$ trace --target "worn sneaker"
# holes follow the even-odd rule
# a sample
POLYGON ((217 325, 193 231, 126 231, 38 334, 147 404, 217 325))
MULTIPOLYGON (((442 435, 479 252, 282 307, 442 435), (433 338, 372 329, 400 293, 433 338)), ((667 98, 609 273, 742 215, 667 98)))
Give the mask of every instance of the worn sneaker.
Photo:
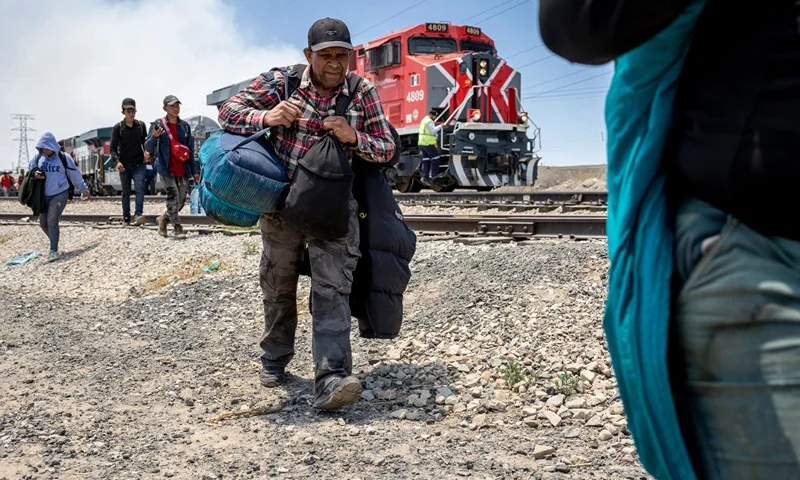
POLYGON ((181 224, 175 224, 174 227, 174 235, 177 236, 181 236, 185 233, 181 224))
POLYGON ((361 382, 355 376, 349 376, 342 378, 338 378, 328 383, 321 393, 317 397, 313 407, 322 410, 334 410, 356 402, 360 399, 362 392, 361 382))
POLYGON ((136 216, 135 215, 134 222, 137 226, 140 226, 144 224, 145 223, 145 219, 144 216, 140 215, 136 216))
POLYGON ((261 383, 264 387, 271 388, 277 387, 279 385, 285 380, 285 370, 283 367, 275 366, 271 366, 267 367, 262 367, 260 378, 261 383))
POLYGON ((52 262, 58 260, 60 257, 57 251, 53 251, 51 250, 47 259, 47 262, 52 262))
POLYGON ((163 215, 157 217, 156 222, 158 226, 158 232, 161 236, 166 238, 168 236, 167 229, 167 220, 163 215))

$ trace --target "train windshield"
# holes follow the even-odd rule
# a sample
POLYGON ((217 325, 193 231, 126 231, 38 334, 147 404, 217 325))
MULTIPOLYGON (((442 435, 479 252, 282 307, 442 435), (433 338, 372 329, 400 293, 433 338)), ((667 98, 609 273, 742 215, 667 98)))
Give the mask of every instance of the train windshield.
POLYGON ((455 40, 451 38, 431 37, 413 37, 409 39, 409 54, 444 54, 457 52, 457 44, 455 40))
POLYGON ((487 53, 495 56, 495 50, 490 44, 483 42, 471 40, 462 40, 460 43, 461 51, 470 51, 480 53, 487 53))

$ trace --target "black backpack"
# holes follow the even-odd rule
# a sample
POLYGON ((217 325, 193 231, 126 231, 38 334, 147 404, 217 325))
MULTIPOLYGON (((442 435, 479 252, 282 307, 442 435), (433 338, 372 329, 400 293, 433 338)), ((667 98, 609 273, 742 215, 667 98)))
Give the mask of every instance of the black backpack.
MULTIPOLYGON (((283 206, 279 211, 284 220, 295 230, 318 239, 329 240, 345 236, 348 230, 349 216, 349 200, 352 190, 354 175, 347 156, 338 140, 327 132, 298 162, 283 206)), ((352 99, 356 94, 363 80, 358 75, 350 73, 347 77, 349 96, 339 94, 336 103, 335 116, 343 116, 352 99)))

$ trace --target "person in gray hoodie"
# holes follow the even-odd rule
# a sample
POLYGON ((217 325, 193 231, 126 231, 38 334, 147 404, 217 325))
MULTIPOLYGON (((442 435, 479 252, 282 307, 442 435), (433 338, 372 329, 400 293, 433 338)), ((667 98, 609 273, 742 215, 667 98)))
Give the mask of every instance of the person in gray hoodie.
POLYGON ((73 185, 82 192, 82 198, 89 199, 90 195, 88 188, 83 179, 82 174, 69 154, 62 152, 60 146, 51 132, 45 132, 36 144, 37 153, 31 160, 28 166, 29 170, 37 167, 36 178, 45 180, 45 207, 39 217, 41 229, 48 235, 50 243, 50 251, 47 260, 49 262, 59 259, 58 248, 60 234, 59 221, 68 200, 68 194, 73 185))

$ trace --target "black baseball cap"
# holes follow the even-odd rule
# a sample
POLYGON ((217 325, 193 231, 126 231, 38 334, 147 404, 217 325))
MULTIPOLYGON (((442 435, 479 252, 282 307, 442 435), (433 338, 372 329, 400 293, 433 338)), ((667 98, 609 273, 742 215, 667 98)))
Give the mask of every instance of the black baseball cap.
POLYGON ((134 99, 130 98, 124 98, 122 102, 122 109, 131 108, 136 109, 136 103, 134 99))
POLYGON ((172 95, 167 95, 163 100, 163 104, 164 106, 168 105, 172 105, 176 103, 181 103, 179 99, 176 96, 172 95))
POLYGON ((345 23, 340 20, 327 17, 315 22, 310 28, 308 32, 308 46, 311 51, 316 52, 326 48, 339 47, 352 50, 353 48, 349 30, 345 23))

